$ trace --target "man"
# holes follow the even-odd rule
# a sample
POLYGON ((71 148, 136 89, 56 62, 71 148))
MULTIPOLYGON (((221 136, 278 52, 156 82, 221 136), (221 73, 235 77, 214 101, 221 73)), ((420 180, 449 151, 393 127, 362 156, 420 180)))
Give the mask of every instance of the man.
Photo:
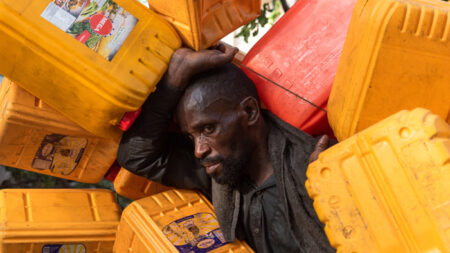
POLYGON ((237 51, 220 44, 213 49, 197 52, 184 48, 177 50, 173 56, 166 74, 155 92, 144 105, 142 113, 133 126, 124 136, 119 149, 118 160, 121 165, 134 173, 170 186, 192 189, 198 189, 211 198, 224 236, 229 242, 237 238, 246 240, 256 252, 333 252, 324 233, 323 228, 314 211, 311 200, 308 196, 305 187, 308 158, 315 159, 320 151, 326 148, 328 138, 322 138, 319 142, 310 136, 287 124, 269 112, 261 110, 258 96, 254 85, 240 69, 230 63, 237 51), (183 134, 169 133, 167 129, 174 113, 183 134))

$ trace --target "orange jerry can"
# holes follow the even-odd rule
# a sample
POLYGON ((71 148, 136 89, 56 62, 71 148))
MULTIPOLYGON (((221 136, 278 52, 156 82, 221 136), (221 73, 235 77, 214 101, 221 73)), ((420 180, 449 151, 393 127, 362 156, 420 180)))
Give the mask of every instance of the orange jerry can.
POLYGON ((419 0, 359 0, 355 8, 339 65, 328 103, 328 116, 329 122, 338 140, 343 140, 389 116, 401 110, 409 110, 419 107, 426 108, 439 115, 446 121, 450 122, 450 57, 450 34, 448 14, 450 10, 450 3, 443 1, 419 0))
POLYGON ((173 25, 183 40, 184 44, 196 50, 206 49, 227 35, 241 26, 250 22, 260 15, 261 0, 191 0, 148 0, 150 8, 154 10, 161 15, 173 25))
POLYGON ((203 196, 195 191, 185 190, 170 190, 165 192, 150 196, 133 202, 125 208, 122 215, 117 234, 114 250, 115 253, 130 252, 171 252, 175 253, 182 252, 214 252, 212 253, 254 252, 245 242, 236 240, 232 243, 226 243, 222 234, 211 203, 203 196))
POLYGON ((115 191, 119 194, 125 197, 135 200, 139 199, 158 193, 172 189, 172 187, 168 187, 143 177, 134 174, 130 172, 124 168, 121 168, 118 173, 113 182, 115 191))
POLYGON ((120 139, 103 139, 89 133, 54 110, 37 98, 6 78, 4 77, 0 89, 0 164, 62 178, 89 183, 95 183, 101 180, 115 160, 120 139))
POLYGON ((122 132, 117 126, 125 113, 139 109, 152 91, 156 90, 156 85, 165 72, 174 50, 181 46, 181 41, 173 27, 162 18, 136 0, 0 0, 0 73, 21 85, 28 91, 91 133, 103 137, 118 137, 122 132))
POLYGON ((113 193, 107 190, 61 189, 2 189, 0 193, 0 253, 88 253, 92 252, 99 253, 112 253, 113 246, 121 212, 113 193))
POLYGON ((321 221, 325 223, 325 231, 331 244, 340 252, 450 252, 450 125, 437 115, 427 110, 418 108, 411 111, 402 111, 333 146, 319 155, 319 159, 308 167, 306 187, 310 196, 314 201, 314 207, 321 221))

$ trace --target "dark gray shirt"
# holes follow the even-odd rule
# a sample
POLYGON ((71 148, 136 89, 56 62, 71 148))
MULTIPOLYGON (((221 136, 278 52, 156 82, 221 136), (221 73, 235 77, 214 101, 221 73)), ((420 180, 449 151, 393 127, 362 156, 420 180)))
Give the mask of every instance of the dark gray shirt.
POLYGON ((247 242, 255 251, 267 253, 272 252, 282 252, 286 253, 293 252, 300 252, 296 245, 290 232, 284 214, 274 175, 273 175, 258 187, 247 177, 240 190, 241 194, 241 199, 238 229, 242 231, 247 242))

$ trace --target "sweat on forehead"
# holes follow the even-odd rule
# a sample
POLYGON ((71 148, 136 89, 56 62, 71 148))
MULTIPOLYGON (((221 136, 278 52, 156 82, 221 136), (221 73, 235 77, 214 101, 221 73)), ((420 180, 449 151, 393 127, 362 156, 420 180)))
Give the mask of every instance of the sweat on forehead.
POLYGON ((252 81, 247 77, 243 71, 232 63, 228 63, 220 67, 198 74, 192 78, 181 101, 186 105, 193 106, 207 106, 219 100, 225 100, 233 106, 238 104, 245 98, 250 96, 254 97, 259 101, 256 89, 252 81))

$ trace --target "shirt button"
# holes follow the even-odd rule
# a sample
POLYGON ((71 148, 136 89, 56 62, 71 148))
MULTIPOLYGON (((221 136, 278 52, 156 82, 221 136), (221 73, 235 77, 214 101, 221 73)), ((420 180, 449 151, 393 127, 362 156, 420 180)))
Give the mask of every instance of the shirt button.
POLYGON ((259 234, 260 230, 259 228, 255 228, 254 231, 254 233, 259 234))

